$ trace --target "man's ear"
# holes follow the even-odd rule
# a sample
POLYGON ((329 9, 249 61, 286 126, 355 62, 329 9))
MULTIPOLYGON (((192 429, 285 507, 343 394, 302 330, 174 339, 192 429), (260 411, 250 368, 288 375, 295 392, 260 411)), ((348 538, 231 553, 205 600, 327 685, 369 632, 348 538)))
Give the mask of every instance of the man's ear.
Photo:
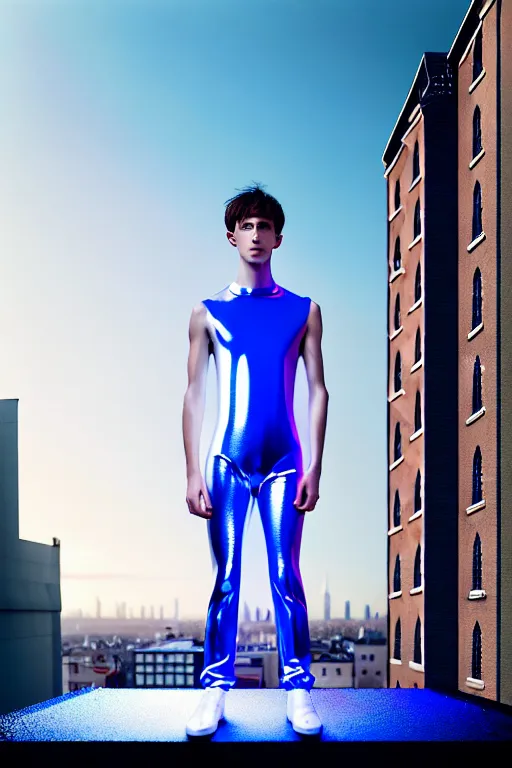
POLYGON ((281 244, 283 239, 283 235, 281 234, 276 236, 276 243, 274 247, 274 249, 278 248, 281 244))
POLYGON ((232 245, 236 247, 236 239, 234 233, 230 232, 226 232, 227 239, 228 239, 231 244, 232 245))

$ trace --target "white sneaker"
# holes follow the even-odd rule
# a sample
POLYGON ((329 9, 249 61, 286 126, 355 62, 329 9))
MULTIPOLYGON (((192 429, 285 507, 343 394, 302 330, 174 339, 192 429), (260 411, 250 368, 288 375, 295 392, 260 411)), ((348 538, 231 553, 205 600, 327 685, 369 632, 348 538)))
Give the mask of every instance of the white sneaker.
POLYGON ((219 720, 223 718, 224 714, 225 698, 227 691, 218 687, 214 688, 210 687, 204 690, 200 703, 192 716, 186 726, 186 733, 190 736, 204 736, 212 734, 217 730, 219 720))
POLYGON ((287 717, 295 731, 301 734, 308 735, 318 734, 322 728, 322 724, 314 707, 309 691, 302 689, 293 689, 288 691, 287 708, 287 717))

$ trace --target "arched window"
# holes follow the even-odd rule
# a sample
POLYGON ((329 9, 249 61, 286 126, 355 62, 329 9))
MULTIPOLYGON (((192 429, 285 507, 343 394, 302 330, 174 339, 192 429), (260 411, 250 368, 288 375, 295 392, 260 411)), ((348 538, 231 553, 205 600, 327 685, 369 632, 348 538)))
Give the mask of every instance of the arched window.
POLYGON ((401 441, 401 437, 400 424, 398 421, 395 428, 394 451, 394 461, 398 460, 402 456, 401 441))
POLYGON ((482 29, 480 29, 476 36, 474 41, 473 54, 473 82, 480 75, 483 69, 482 52, 482 29))
POLYGON ((398 618, 395 625, 395 632, 394 643, 393 658, 399 660, 401 659, 401 623, 400 618, 398 618))
POLYGON ((421 345, 421 340, 420 329, 418 328, 416 333, 415 342, 415 348, 414 361, 415 363, 420 361, 421 359, 422 354, 421 345))
POLYGON ((414 213, 414 232, 413 230, 414 239, 421 234, 421 215, 420 202, 418 198, 415 206, 414 213))
POLYGON ((422 509, 421 486, 421 471, 418 469, 415 481, 414 494, 414 514, 422 509))
POLYGON ((472 316, 472 330, 482 322, 482 279, 480 270, 477 266, 475 270, 473 278, 472 316))
POLYGON ((412 182, 420 175, 420 165, 419 148, 419 144, 417 140, 414 145, 413 158, 413 165, 412 182))
POLYGON ((475 624, 473 631, 472 644, 472 663, 471 676, 475 679, 481 679, 481 664, 482 644, 481 629, 478 620, 475 624))
POLYGON ((418 545, 416 552, 414 563, 413 588, 420 587, 422 582, 421 577, 421 547, 422 546, 418 545))
POLYGON ((472 487, 472 504, 476 504, 483 500, 482 489, 483 484, 482 461, 482 456, 480 446, 477 445, 474 453, 473 462, 472 487))
POLYGON ((473 115, 473 153, 472 157, 474 158, 481 152, 482 148, 481 121, 481 112, 478 104, 475 108, 473 115))
POLYGON ((421 636, 421 622, 419 616, 416 622, 414 636, 414 643, 413 660, 415 663, 422 664, 421 636))
POLYGON ((394 201, 394 205, 396 211, 400 206, 400 183, 399 179, 397 179, 395 184, 394 201))
POLYGON ((421 267, 420 263, 418 263, 415 275, 414 298, 414 303, 420 300, 422 294, 421 277, 421 267))
POLYGON ((398 235, 395 241, 394 256, 394 262, 393 264, 395 272, 401 267, 401 261, 400 242, 400 238, 398 235))
POLYGON ((401 389, 401 356, 400 351, 397 351, 395 359, 394 380, 394 391, 397 392, 401 389))
POLYGON ((399 493, 398 488, 395 492, 394 500, 393 513, 393 523, 394 527, 399 527, 401 520, 401 506, 399 493))
POLYGON ((422 426, 421 403, 421 394, 419 390, 416 393, 415 405, 414 420, 414 432, 417 432, 422 426))
POLYGON ((474 365, 473 380, 472 405, 472 413, 478 412, 482 407, 482 384, 481 367, 480 358, 477 354, 474 365))
POLYGON ((482 557, 481 540, 479 535, 477 532, 474 539, 473 552, 472 582, 472 590, 482 590, 482 557))
POLYGON ((401 575, 400 558, 397 554, 395 562, 393 582, 393 592, 397 592, 401 590, 401 575))
POLYGON ((482 219, 482 195, 480 182, 476 181, 473 194, 473 206, 472 229, 472 240, 474 240, 483 232, 482 219))
POLYGON ((397 294, 395 302, 394 321, 394 329, 397 330, 400 328, 401 319, 400 304, 400 296, 401 295, 397 294))

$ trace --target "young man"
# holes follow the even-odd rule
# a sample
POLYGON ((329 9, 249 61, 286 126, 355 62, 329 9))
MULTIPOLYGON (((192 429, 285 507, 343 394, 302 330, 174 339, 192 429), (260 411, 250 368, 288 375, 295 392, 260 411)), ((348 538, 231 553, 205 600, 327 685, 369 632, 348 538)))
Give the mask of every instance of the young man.
POLYGON ((318 497, 327 415, 328 393, 325 387, 321 347, 322 325, 320 309, 310 298, 299 296, 275 284, 271 271, 271 252, 281 245, 285 214, 277 200, 254 185, 228 201, 225 216, 228 240, 240 255, 237 280, 193 309, 189 329, 188 387, 184 398, 183 431, 187 470, 187 502, 190 513, 207 519, 211 550, 217 573, 206 620, 204 668, 200 678, 205 691, 197 709, 187 724, 188 736, 213 734, 223 716, 226 692, 235 685, 235 661, 243 532, 249 504, 257 497, 264 531, 276 622, 280 667, 280 686, 288 690, 287 715, 297 733, 316 734, 322 727, 309 693, 315 679, 309 670, 311 656, 306 602, 299 567, 299 553, 305 512, 314 510, 318 497), (292 411, 297 362, 300 355, 304 358, 309 388, 311 461, 306 473, 303 469, 301 447, 292 411), (219 415, 202 476, 199 464, 199 442, 204 411, 206 378, 210 353, 214 355, 217 373, 219 415))

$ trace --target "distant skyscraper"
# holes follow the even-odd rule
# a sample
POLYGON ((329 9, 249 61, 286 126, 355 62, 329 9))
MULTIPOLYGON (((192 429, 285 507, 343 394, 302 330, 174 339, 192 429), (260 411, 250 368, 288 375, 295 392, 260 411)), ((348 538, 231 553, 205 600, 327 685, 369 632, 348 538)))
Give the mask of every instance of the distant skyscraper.
POLYGON ((145 619, 145 607, 143 606, 141 606, 141 619, 145 619))
POLYGON ((346 600, 348 601, 345 601, 345 618, 346 620, 350 620, 350 600, 346 600))
POLYGON ((328 622, 331 618, 331 597, 329 592, 327 576, 326 574, 325 590, 324 595, 324 620, 328 622))
POLYGON ((265 619, 266 622, 271 622, 272 620, 272 614, 270 609, 268 609, 267 612, 265 619))
POLYGON ((161 621, 162 620, 164 619, 164 608, 162 604, 160 607, 159 617, 161 621))
POLYGON ((365 609, 364 619, 367 620, 369 620, 371 616, 370 612, 370 608, 369 604, 366 604, 365 609))
POLYGON ((251 620, 251 614, 250 609, 246 601, 244 604, 243 618, 244 622, 250 622, 251 620))
POLYGON ((179 599, 177 598, 175 598, 175 609, 174 618, 177 622, 179 619, 179 599))
POLYGON ((96 618, 101 618, 101 603, 99 597, 97 597, 96 600, 96 618))
POLYGON ((258 622, 261 620, 261 615, 260 608, 258 607, 256 607, 255 617, 255 621, 258 622))
POLYGON ((132 619, 133 619, 133 609, 131 606, 129 609, 129 618, 132 619))
POLYGON ((153 619, 154 619, 154 607, 155 606, 151 605, 150 610, 150 618, 153 619))

